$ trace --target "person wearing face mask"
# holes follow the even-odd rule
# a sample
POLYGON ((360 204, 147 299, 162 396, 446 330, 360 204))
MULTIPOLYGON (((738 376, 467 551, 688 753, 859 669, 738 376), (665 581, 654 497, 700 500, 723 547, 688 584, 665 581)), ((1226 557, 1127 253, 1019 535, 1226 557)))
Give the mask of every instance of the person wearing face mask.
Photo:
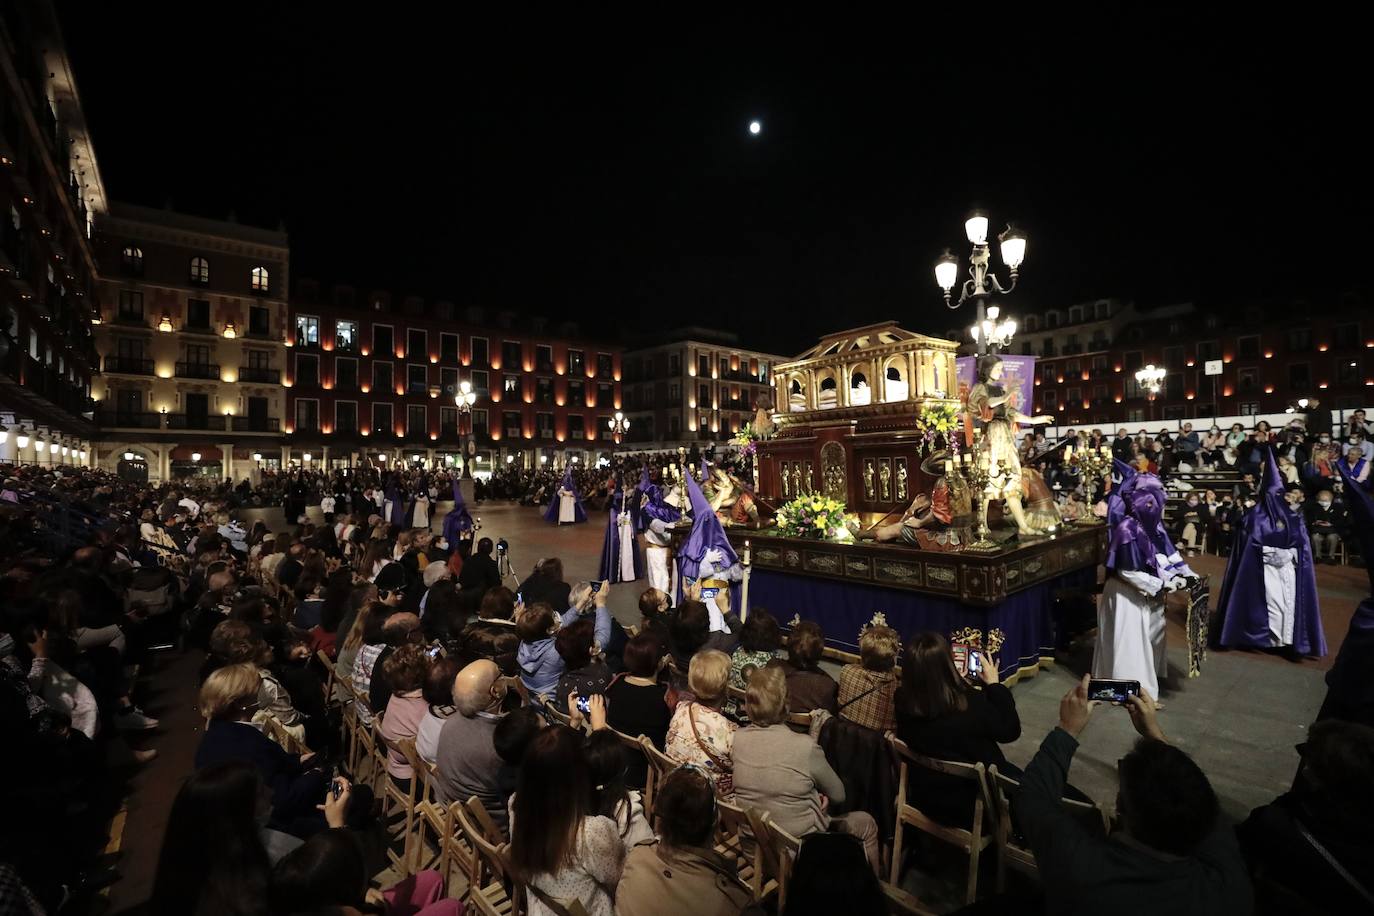
POLYGON ((1170 592, 1188 589, 1197 578, 1174 546, 1162 521, 1166 495, 1160 479, 1151 473, 1125 474, 1119 492, 1120 517, 1111 528, 1106 564, 1108 575, 1098 605, 1098 632, 1092 667, 1092 677, 1138 681, 1149 697, 1159 697, 1159 679, 1168 673, 1165 651, 1165 597, 1170 592))
POLYGON ((1180 546, 1187 551, 1187 556, 1196 556, 1201 548, 1201 543, 1210 518, 1208 510, 1196 491, 1190 491, 1181 512, 1176 516, 1174 534, 1180 546))
POLYGON ((1348 517, 1345 507, 1335 502, 1331 491, 1325 489, 1318 492, 1315 502, 1306 504, 1305 509, 1305 516, 1315 562, 1320 563, 1337 563, 1336 550, 1348 531, 1348 517))
POLYGON ((1219 556, 1228 556, 1232 543, 1235 526, 1238 522, 1240 514, 1232 494, 1228 493, 1222 495, 1220 503, 1212 512, 1212 541, 1219 556))

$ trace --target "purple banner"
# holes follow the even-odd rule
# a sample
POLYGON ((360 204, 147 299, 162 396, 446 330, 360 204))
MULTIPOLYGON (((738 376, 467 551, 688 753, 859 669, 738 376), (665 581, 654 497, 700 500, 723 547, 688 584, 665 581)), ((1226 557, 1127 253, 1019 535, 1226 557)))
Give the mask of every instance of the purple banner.
MULTIPOLYGON (((1003 369, 1002 384, 1010 396, 1009 406, 1018 412, 1029 415, 1034 415, 1034 373, 1036 357, 1023 355, 1002 355, 1003 369)), ((966 402, 968 393, 976 382, 976 356, 956 358, 956 377, 958 381, 958 398, 966 402)))

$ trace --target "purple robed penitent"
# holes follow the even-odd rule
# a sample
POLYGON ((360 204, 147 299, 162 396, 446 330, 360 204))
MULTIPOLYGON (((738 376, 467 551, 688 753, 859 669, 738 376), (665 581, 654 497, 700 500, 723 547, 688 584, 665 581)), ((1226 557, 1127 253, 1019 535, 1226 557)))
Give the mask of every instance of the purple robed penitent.
POLYGON ((639 490, 639 501, 640 507, 637 517, 637 530, 642 531, 648 528, 651 521, 657 520, 669 524, 675 524, 681 517, 681 511, 667 503, 663 489, 650 481, 647 469, 641 471, 639 490))
MULTIPOLYGON (((736 581, 742 578, 742 569, 737 555, 724 532, 723 527, 705 497, 698 482, 688 473, 684 478, 692 515, 691 531, 677 554, 679 591, 684 583, 689 584, 703 577, 703 566, 705 563, 710 577, 736 581), (707 564, 707 554, 713 550, 719 551, 719 560, 713 565, 707 564)), ((739 590, 732 588, 730 592, 730 610, 738 612, 740 599, 739 590)))
POLYGON ((587 522, 587 516, 582 504, 574 482, 572 469, 570 465, 566 470, 559 487, 555 489, 550 503, 543 516, 545 521, 555 524, 559 523, 561 497, 558 491, 567 490, 573 494, 574 504, 574 523, 587 522))
POLYGON ((1313 559, 1305 522, 1287 504, 1272 447, 1266 447, 1263 490, 1255 505, 1242 517, 1220 591, 1218 613, 1221 619, 1217 643, 1227 647, 1272 647, 1265 578, 1264 547, 1295 550, 1295 591, 1293 609, 1293 647, 1298 654, 1318 657, 1326 655, 1326 645, 1320 616, 1313 559))
POLYGON ((620 520, 622 509, 628 509, 633 530, 640 530, 638 519, 640 515, 636 508, 639 502, 639 491, 634 489, 628 496, 623 489, 617 486, 609 503, 606 532, 604 537, 598 578, 613 583, 638 580, 644 576, 643 559, 637 542, 632 540, 630 547, 633 553, 633 579, 626 579, 622 576, 621 565, 622 542, 620 520))
POLYGON ((455 477, 452 483, 454 505, 445 518, 443 529, 443 536, 451 549, 455 549, 465 532, 470 532, 474 530, 474 522, 465 503, 461 490, 461 481, 455 477))
POLYGON ((391 516, 388 520, 390 524, 406 528, 407 516, 406 507, 403 495, 398 487, 394 483, 386 492, 386 498, 391 502, 391 516))
POLYGON ((1123 480, 1117 491, 1118 495, 1114 506, 1109 504, 1108 520, 1111 525, 1106 569, 1119 572, 1130 571, 1146 572, 1166 582, 1187 566, 1179 562, 1162 571, 1159 567, 1158 557, 1172 558, 1178 553, 1160 516, 1144 515, 1136 506, 1145 504, 1144 496, 1152 497, 1150 504, 1162 508, 1167 496, 1158 477, 1152 474, 1142 474, 1128 468, 1123 474, 1123 480))

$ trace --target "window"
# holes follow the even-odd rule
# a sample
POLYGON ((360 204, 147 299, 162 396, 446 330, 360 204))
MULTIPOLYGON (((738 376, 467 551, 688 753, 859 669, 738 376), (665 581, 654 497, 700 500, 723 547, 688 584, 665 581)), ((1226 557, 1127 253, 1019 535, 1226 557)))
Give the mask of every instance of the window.
POLYGON ((1105 319, 1110 317, 1110 305, 1106 302, 1099 302, 1095 304, 1094 311, 1096 319, 1105 319))
POLYGON ((1249 367, 1251 368, 1242 368, 1237 370, 1237 387, 1240 392, 1245 393, 1252 393, 1258 390, 1259 386, 1259 373, 1257 368, 1249 367))
POLYGON ((459 358, 459 335, 454 333, 441 332, 440 337, 440 361, 444 363, 457 363, 459 358))
POLYGON ((552 347, 548 345, 538 345, 535 349, 535 370, 541 372, 552 372, 552 347))
POLYGON ((567 419, 568 425, 568 435, 570 440, 584 440, 586 436, 585 417, 581 415, 572 415, 570 414, 567 419))
POLYGON ((120 290, 118 304, 118 318, 139 321, 144 321, 143 293, 131 290, 120 290))
POLYGON ((489 396, 489 373, 485 370, 478 370, 474 369, 471 374, 471 384, 474 391, 483 397, 489 396))
POLYGON ((256 370, 269 370, 271 367, 271 352, 262 350, 246 349, 245 354, 248 368, 256 370))
MULTIPOLYGON (((120 361, 142 360, 146 358, 144 341, 136 338, 121 338, 116 340, 116 353, 120 361)), ((36 359, 38 354, 37 348, 38 341, 36 333, 31 333, 31 356, 36 359)))
POLYGON ((1312 384, 1310 368, 1310 364, 1302 362, 1300 363, 1290 363, 1288 367, 1289 381, 1290 388, 1297 390, 1293 393, 1305 397, 1306 391, 1312 384))
POLYGON ((1094 376, 1099 375, 1105 375, 1109 370, 1109 363, 1107 355, 1096 355, 1092 357, 1091 366, 1091 372, 1094 376))
POLYGON ((596 406, 600 408, 614 408, 613 386, 608 383, 599 383, 597 386, 597 397, 596 406))
POLYGON ((296 319, 296 338, 295 345, 299 347, 314 347, 319 345, 319 320, 316 316, 298 315, 296 319))
POLYGON ((347 391, 357 390, 358 384, 358 361, 353 358, 340 357, 335 359, 335 387, 340 390, 347 391))
POLYGON ((502 341, 502 369, 519 372, 523 369, 522 346, 518 341, 502 341))
POLYGON ((503 394, 518 397, 521 395, 521 378, 519 375, 506 373, 503 377, 503 394))
POLYGON ((409 359, 428 359, 427 338, 427 332, 423 329, 407 329, 407 355, 409 359))
POLYGON ((1039 327, 1039 321, 1036 315, 1026 315, 1023 321, 1023 331, 1028 333, 1038 331, 1039 327))
POLYGON ((391 403, 372 403, 372 434, 377 435, 391 435, 393 431, 393 407, 391 403))
POLYGON ((669 438, 675 440, 680 437, 680 418, 676 413, 669 416, 669 438))
POLYGON ((709 358, 705 355, 698 355, 698 376, 704 378, 709 376, 710 372, 710 365, 709 358))
POLYGON ((1342 386, 1352 386, 1360 384, 1361 374, 1359 362, 1355 360, 1342 359, 1337 362, 1337 383, 1342 386))
POLYGON ((1355 348, 1359 346, 1359 325, 1355 323, 1346 323, 1333 326, 1332 330, 1333 346, 1338 350, 1355 348))
POLYGON ((186 329, 207 331, 211 330, 210 313, 210 301, 201 299, 187 299, 186 329))
POLYGON ((336 322, 335 347, 339 351, 352 352, 356 349, 358 329, 355 321, 340 320, 336 322))
POLYGON ((388 325, 373 324, 373 340, 372 355, 376 358, 390 358, 394 351, 394 332, 392 327, 388 325))
POLYGON ((1082 401, 1081 387, 1071 387, 1067 389, 1066 398, 1066 403, 1075 405, 1082 401))
POLYGON ((672 376, 677 376, 681 374, 680 356, 677 354, 671 354, 669 358, 669 374, 672 376))
POLYGON ((456 407, 443 407, 441 406, 439 410, 440 430, 440 435, 443 436, 447 435, 452 436, 458 432, 458 412, 456 407))
POLYGON ((680 387, 676 382, 669 385, 669 403, 673 406, 680 406, 681 395, 680 391, 680 387))
POLYGON ((125 246, 122 251, 121 266, 125 273, 135 276, 143 275, 143 254, 140 248, 132 246, 125 246))
POLYGON ((1177 398, 1181 396, 1183 392, 1183 377, 1181 373, 1176 372, 1166 374, 1163 388, 1161 389, 1160 396, 1167 396, 1171 394, 1172 397, 1177 398))
POLYGON ((191 259, 189 266, 189 279, 190 283, 200 285, 208 284, 209 280, 209 267, 208 260, 199 256, 191 259))
POLYGON ((252 268, 251 272, 250 283, 252 291, 260 294, 269 292, 269 272, 267 268, 259 266, 252 268))
POLYGON ((1080 377, 1081 373, 1080 363, 1077 359, 1066 361, 1064 368, 1064 374, 1066 378, 1073 379, 1080 377))
POLYGON ((488 415, 488 411, 484 408, 474 408, 471 413, 472 423, 471 428, 474 434, 484 436, 488 435, 489 426, 488 415))
POLYGON ((568 393, 567 402, 569 406, 580 406, 585 404, 585 382, 580 379, 570 379, 568 382, 568 393))
POLYGON ((1105 402, 1108 397, 1108 387, 1105 385, 1094 385, 1092 391, 1092 397, 1094 401, 1101 402, 1105 402))
POLYGON ((1254 416, 1259 414, 1260 410, 1260 406, 1259 402, 1242 402, 1239 406, 1239 411, 1241 416, 1254 416))
MULTIPOLYGON (((519 411, 508 411, 503 413, 503 424, 504 434, 509 438, 519 438, 522 433, 522 417, 519 411)), ((549 427, 546 435, 541 424, 538 435, 541 438, 553 439, 552 414, 538 414, 537 423, 543 424, 543 418, 548 417, 549 427)))
POLYGON ((427 408, 423 405, 408 405, 407 410, 407 435, 414 437, 422 436, 427 433, 427 408))
POLYGON ((1181 370, 1184 366, 1184 351, 1182 346, 1165 346, 1162 352, 1164 367, 1173 370, 1181 370))
POLYGON ((1057 391, 1051 389, 1044 391, 1042 397, 1045 410, 1053 410, 1057 405, 1058 395, 1057 391))
POLYGON ((353 401, 335 401, 335 432, 345 434, 357 432, 357 403, 353 401))
POLYGON ((458 393, 459 383, 459 374, 457 368, 441 368, 440 373, 440 381, 442 392, 441 396, 446 399, 451 401, 454 396, 458 393))
POLYGON ((570 349, 568 352, 568 370, 570 374, 583 374, 585 371, 584 354, 582 350, 574 350, 570 349))
POLYGON ((757 380, 762 383, 768 383, 768 373, 769 371, 767 361, 763 362, 760 362, 757 374, 757 380))
POLYGON ((1309 352, 1312 348, 1312 337, 1310 328, 1295 328, 1286 332, 1285 339, 1288 352, 1309 352))
POLYGON ((484 367, 489 365, 489 354, 488 339, 480 337, 473 337, 471 340, 471 361, 473 366, 480 366, 484 367))
POLYGON ((313 354, 297 354, 295 385, 305 387, 314 387, 319 385, 319 357, 313 354))
POLYGON ((1131 376, 1137 370, 1143 367, 1144 363, 1143 359, 1143 355, 1141 351, 1129 351, 1125 353, 1124 362, 1124 371, 1131 376))
POLYGON ((249 320, 248 335, 258 337, 267 337, 270 333, 270 310, 266 307, 254 305, 249 308, 249 320))
POLYGON ((1240 359, 1258 359, 1260 356, 1260 337, 1257 335, 1250 335, 1237 338, 1237 353, 1240 359))
POLYGON ((407 391, 412 394, 423 394, 427 392, 428 388, 427 367, 422 364, 407 364, 407 391))
POLYGON ((1084 321, 1084 308, 1081 306, 1072 306, 1069 310, 1069 323, 1078 323, 1084 321))
POLYGON ((295 399, 295 432, 312 432, 319 429, 319 402, 315 399, 295 399))
POLYGON ((536 390, 535 401, 539 404, 550 404, 554 403, 554 392, 553 379, 546 377, 540 377, 536 379, 536 390))
POLYGON ((384 395, 390 393, 394 388, 393 364, 388 361, 374 361, 372 365, 373 372, 372 389, 377 395, 384 395))
POLYGON ((1214 340, 1208 340, 1197 342, 1197 361, 1201 363, 1222 358, 1219 343, 1214 340))
MULTIPOLYGON (((697 407, 704 410, 711 407, 710 385, 701 383, 698 387, 697 407)), ((831 379, 832 386, 833 389, 833 379, 831 379)))

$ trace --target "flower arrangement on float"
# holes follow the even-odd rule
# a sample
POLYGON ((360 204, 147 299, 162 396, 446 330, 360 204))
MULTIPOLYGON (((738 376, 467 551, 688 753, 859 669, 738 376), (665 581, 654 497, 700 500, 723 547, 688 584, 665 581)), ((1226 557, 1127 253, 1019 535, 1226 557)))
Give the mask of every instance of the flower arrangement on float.
POLYGON ((745 422, 740 428, 729 444, 736 446, 740 457, 744 459, 752 459, 757 450, 757 445, 764 437, 756 431, 751 423, 745 422))
POLYGON ((916 425, 923 435, 926 450, 939 447, 939 440, 943 439, 945 443, 949 443, 959 423, 959 408, 957 404, 949 402, 937 402, 924 405, 917 419, 916 425))
POLYGON ((812 494, 798 497, 785 504, 775 516, 775 526, 780 534, 787 537, 836 540, 845 542, 853 540, 853 532, 858 524, 857 517, 847 514, 845 503, 827 496, 812 494))

